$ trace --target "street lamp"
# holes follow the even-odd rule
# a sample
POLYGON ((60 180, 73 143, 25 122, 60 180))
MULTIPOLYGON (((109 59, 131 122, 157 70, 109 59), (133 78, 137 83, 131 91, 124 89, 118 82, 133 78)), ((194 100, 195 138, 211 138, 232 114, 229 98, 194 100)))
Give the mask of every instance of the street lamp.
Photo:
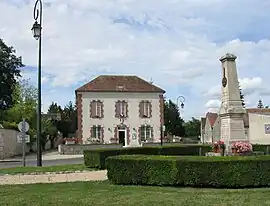
POLYGON ((184 96, 178 96, 177 99, 177 106, 179 106, 179 102, 182 104, 180 105, 182 109, 184 108, 184 104, 185 100, 184 96))
POLYGON ((35 39, 39 41, 38 44, 38 96, 37 115, 37 166, 42 166, 42 160, 41 141, 40 142, 41 138, 41 52, 42 26, 42 1, 40 0, 36 0, 34 7, 34 9, 33 16, 35 21, 32 28, 33 36, 35 39), (39 8, 37 7, 38 5, 39 7, 39 8))

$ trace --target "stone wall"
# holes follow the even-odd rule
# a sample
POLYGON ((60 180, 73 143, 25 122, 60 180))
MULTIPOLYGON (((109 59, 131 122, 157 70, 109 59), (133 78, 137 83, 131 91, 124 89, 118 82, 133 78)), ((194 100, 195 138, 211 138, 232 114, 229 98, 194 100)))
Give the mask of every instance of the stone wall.
POLYGON ((103 148, 120 148, 124 147, 120 144, 76 144, 72 145, 60 145, 58 146, 58 150, 59 154, 66 155, 68 155, 83 154, 84 149, 85 150, 89 150, 103 148))
MULTIPOLYGON (((8 158, 19 155, 22 155, 22 145, 21 143, 17 143, 17 135, 20 133, 16 131, 9 129, 0 129, 0 159, 8 158)), ((29 152, 29 148, 26 144, 25 146, 25 150, 27 154, 29 152)))

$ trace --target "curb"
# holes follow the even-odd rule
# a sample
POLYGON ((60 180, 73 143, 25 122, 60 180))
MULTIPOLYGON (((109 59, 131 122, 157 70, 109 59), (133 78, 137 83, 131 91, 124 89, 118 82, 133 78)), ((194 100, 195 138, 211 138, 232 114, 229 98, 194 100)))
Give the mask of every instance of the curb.
POLYGON ((75 171, 64 171, 48 172, 30 172, 14 173, 7 174, 3 173, 0 173, 0 177, 3 176, 8 176, 23 175, 21 176, 26 175, 46 175, 61 174, 79 173, 84 173, 93 172, 96 170, 79 170, 75 171))
POLYGON ((6 163, 19 162, 23 162, 20 160, 0 160, 0 163, 6 163))

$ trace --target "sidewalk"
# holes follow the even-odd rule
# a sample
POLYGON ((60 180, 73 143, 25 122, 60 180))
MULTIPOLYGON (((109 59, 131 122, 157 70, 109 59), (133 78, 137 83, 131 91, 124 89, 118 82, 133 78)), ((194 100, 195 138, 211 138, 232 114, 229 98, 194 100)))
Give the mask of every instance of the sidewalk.
POLYGON ((25 184, 46 183, 72 182, 79 181, 100 181, 107 180, 107 172, 106 170, 102 170, 100 171, 96 171, 78 172, 62 174, 58 174, 54 173, 48 174, 27 175, 22 174, 12 175, 4 175, 0 176, 0 185, 4 185, 25 184))
MULTIPOLYGON (((61 155, 56 151, 49 151, 51 152, 47 152, 42 155, 42 159, 45 160, 57 160, 70 159, 79 158, 83 158, 83 155, 61 155)), ((22 157, 21 156, 17 156, 15 157, 1 160, 0 158, 0 163, 3 162, 20 162, 22 161, 22 157)), ((36 154, 30 154, 26 156, 26 160, 36 160, 36 154)))

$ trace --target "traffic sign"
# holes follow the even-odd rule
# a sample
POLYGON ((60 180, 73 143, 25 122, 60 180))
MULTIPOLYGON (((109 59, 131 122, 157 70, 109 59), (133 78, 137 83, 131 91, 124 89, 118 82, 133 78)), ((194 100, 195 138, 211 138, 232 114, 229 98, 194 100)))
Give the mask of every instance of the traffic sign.
POLYGON ((26 135, 21 134, 17 135, 17 143, 22 143, 23 141, 23 137, 24 135, 24 139, 25 143, 30 143, 30 135, 26 135))
POLYGON ((19 128, 20 132, 27 132, 29 129, 30 128, 28 123, 25 121, 21 121, 18 125, 18 130, 19 128))
POLYGON ((166 128, 164 124, 162 127, 162 131, 165 132, 166 128))

